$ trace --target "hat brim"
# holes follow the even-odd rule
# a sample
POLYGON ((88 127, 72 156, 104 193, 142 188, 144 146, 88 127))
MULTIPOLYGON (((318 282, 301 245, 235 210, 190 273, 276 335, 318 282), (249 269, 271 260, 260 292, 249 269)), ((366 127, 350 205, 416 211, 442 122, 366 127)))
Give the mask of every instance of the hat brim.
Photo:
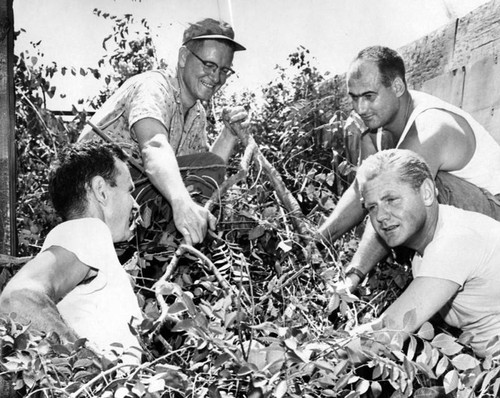
POLYGON ((232 43, 235 52, 236 51, 242 51, 246 50, 246 48, 232 39, 226 36, 222 35, 204 35, 202 36, 198 36, 190 39, 184 42, 183 45, 184 45, 190 41, 195 40, 205 40, 209 39, 216 40, 223 40, 232 43))

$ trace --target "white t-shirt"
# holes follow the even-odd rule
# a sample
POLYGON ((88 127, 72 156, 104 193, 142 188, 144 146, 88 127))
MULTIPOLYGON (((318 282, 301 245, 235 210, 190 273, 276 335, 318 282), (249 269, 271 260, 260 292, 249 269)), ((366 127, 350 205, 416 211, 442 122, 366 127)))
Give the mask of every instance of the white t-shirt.
POLYGON ((422 257, 416 255, 412 262, 413 277, 432 277, 450 280, 460 285, 458 293, 440 312, 447 324, 459 328, 464 332, 470 332, 473 337, 471 344, 473 348, 478 354, 483 356, 487 354, 484 347, 488 340, 500 334, 500 223, 489 217, 478 213, 466 211, 448 205, 439 205, 439 218, 433 239, 426 248, 422 257))
POLYGON ((133 318, 137 321, 142 321, 142 315, 128 275, 121 265, 115 251, 110 230, 104 222, 96 218, 83 218, 64 222, 54 228, 48 235, 42 248, 42 252, 52 246, 59 246, 75 254, 80 261, 98 272, 96 277, 89 282, 80 284, 63 298, 57 305, 63 319, 80 337, 84 337, 103 351, 108 351, 111 343, 121 343, 125 349, 132 347, 140 347, 138 340, 130 331, 129 324, 133 318))

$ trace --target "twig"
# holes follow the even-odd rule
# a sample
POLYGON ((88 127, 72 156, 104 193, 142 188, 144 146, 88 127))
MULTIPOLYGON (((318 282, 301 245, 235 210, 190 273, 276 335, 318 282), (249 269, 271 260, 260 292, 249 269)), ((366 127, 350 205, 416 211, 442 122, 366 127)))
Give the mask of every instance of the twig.
POLYGON ((239 137, 244 144, 252 150, 252 158, 260 164, 274 188, 279 199, 287 210, 292 223, 302 241, 307 248, 304 252, 307 259, 315 263, 320 262, 321 256, 316 246, 312 240, 311 235, 304 220, 304 216, 298 202, 287 188, 278 172, 264 156, 250 133, 240 125, 233 125, 225 122, 226 128, 230 129, 233 134, 239 137))
MULTIPOLYGON (((102 130, 94 124, 89 120, 85 122, 90 125, 95 133, 105 141, 109 143, 114 143, 110 137, 103 132, 105 131, 102 130)), ((146 174, 143 167, 134 159, 130 156, 128 156, 128 161, 139 171, 143 174, 146 174)))
POLYGON ((186 244, 180 244, 167 268, 165 272, 153 286, 156 298, 161 310, 160 315, 156 321, 155 331, 168 317, 168 312, 169 306, 167 305, 162 293, 162 289, 166 281, 170 278, 178 264, 179 259, 187 252, 196 256, 203 261, 204 264, 220 283, 225 293, 228 295, 232 292, 232 287, 215 266, 203 253, 191 246, 186 244))
POLYGON ((225 195, 225 194, 232 186, 241 181, 247 176, 249 167, 253 154, 254 148, 248 145, 247 145, 245 149, 244 153, 240 161, 240 170, 222 183, 219 188, 219 189, 215 191, 210 198, 205 204, 205 208, 211 212, 215 204, 215 203, 219 201, 218 199, 225 195))
POLYGON ((23 265, 24 264, 29 261, 33 258, 33 256, 21 257, 13 257, 8 255, 2 254, 0 254, 0 265, 4 267, 15 266, 23 265))
MULTIPOLYGON (((101 378, 103 378, 108 375, 120 369, 120 368, 127 367, 137 366, 138 365, 128 364, 119 364, 105 371, 103 371, 96 376, 88 382, 80 387, 79 389, 70 395, 71 398, 75 398, 77 397, 90 387, 97 381, 101 378)), ((89 394, 89 392, 86 393, 89 394)))

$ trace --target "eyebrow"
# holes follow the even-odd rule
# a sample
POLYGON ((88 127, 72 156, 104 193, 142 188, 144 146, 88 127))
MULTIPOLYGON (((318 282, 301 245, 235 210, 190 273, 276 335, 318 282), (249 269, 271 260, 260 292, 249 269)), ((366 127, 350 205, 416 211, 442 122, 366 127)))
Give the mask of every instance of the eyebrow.
POLYGON ((348 95, 352 97, 359 97, 364 96, 370 94, 379 94, 375 91, 367 91, 365 92, 364 92, 360 94, 355 94, 351 92, 348 92, 348 95))
MULTIPOLYGON (((388 198, 388 197, 392 197, 397 196, 394 193, 390 192, 389 193, 385 193, 380 199, 380 201, 382 201, 388 198)), ((366 204, 367 203, 365 199, 363 197, 364 204, 366 204)), ((375 203, 373 202, 367 202, 370 204, 375 203)))

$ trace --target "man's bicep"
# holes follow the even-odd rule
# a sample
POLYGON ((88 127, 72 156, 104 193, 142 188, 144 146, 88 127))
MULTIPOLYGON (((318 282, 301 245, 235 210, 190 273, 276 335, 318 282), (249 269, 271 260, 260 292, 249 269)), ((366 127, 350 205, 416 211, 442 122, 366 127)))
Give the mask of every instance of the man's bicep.
POLYGON ((414 123, 416 134, 410 137, 403 143, 402 148, 409 149, 419 154, 425 159, 429 166, 434 178, 438 171, 442 171, 454 170, 463 167, 463 158, 467 156, 467 144, 463 135, 457 128, 452 115, 444 111, 436 109, 430 109, 418 116, 414 123))
POLYGON ((148 145, 156 137, 161 136, 168 137, 168 132, 166 128, 163 123, 156 119, 152 118, 145 118, 139 120, 133 124, 131 128, 136 137, 138 142, 141 149, 148 145))
POLYGON ((72 290, 92 273, 97 272, 79 260, 75 254, 59 246, 53 246, 39 254, 19 271, 12 280, 9 288, 13 290, 22 288, 37 291, 46 294, 52 299, 57 302, 72 290))

